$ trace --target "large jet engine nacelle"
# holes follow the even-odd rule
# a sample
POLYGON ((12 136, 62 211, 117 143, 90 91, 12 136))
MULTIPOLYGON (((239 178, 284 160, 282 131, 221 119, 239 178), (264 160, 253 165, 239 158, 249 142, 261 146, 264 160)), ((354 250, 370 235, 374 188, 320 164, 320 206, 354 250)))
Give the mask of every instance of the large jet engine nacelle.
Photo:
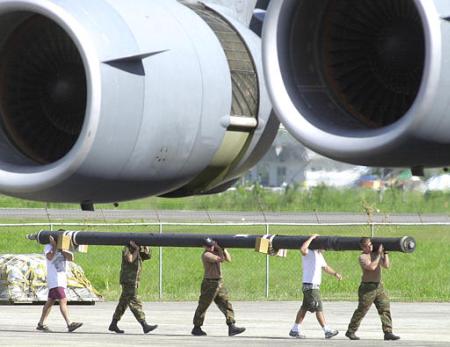
POLYGON ((450 163, 450 0, 272 0, 265 18, 263 36, 263 53, 264 67, 270 96, 280 120, 293 135, 311 149, 333 159, 361 165, 427 167, 444 166, 450 163))
POLYGON ((109 202, 126 200, 152 195, 178 196, 207 193, 227 186, 263 155, 273 141, 278 125, 266 93, 262 71, 260 41, 249 29, 200 3, 170 0, 76 0, 0 0, 0 192, 34 200, 72 202, 109 202))

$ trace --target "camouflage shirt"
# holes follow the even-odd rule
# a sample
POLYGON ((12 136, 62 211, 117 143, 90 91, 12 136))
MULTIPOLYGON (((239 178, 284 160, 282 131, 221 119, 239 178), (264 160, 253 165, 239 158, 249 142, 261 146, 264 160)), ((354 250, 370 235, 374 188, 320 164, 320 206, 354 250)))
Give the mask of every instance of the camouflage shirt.
POLYGON ((125 285, 123 284, 132 285, 138 287, 139 282, 142 269, 142 259, 139 253, 135 260, 130 263, 127 260, 127 254, 129 254, 128 245, 122 249, 122 260, 120 276, 120 284, 125 285))

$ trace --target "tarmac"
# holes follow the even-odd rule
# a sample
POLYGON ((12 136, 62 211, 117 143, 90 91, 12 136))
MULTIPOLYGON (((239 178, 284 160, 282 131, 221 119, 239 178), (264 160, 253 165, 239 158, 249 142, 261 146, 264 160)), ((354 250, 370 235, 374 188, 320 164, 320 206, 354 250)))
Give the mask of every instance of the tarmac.
MULTIPOLYGON (((187 222, 206 223, 304 223, 320 224, 333 223, 369 223, 367 214, 361 213, 317 212, 264 212, 214 211, 166 210, 143 210, 97 209, 93 211, 82 211, 78 209, 55 209, 33 208, 0 208, 0 219, 11 220, 18 219, 22 222, 26 220, 35 220, 46 221, 55 223, 60 222, 75 221, 105 223, 110 223, 114 221, 136 221, 152 223, 183 223, 187 222)), ((369 220, 374 223, 412 223, 416 224, 429 223, 450 223, 450 215, 430 214, 396 214, 374 213, 369 220)))
POLYGON ((351 316, 357 305, 357 302, 324 302, 324 313, 329 325, 340 331, 339 335, 329 340, 324 339, 324 335, 313 314, 308 313, 303 324, 303 332, 307 338, 303 340, 289 337, 288 334, 300 303, 295 302, 259 301, 257 302, 233 302, 238 326, 244 326, 247 330, 240 336, 228 337, 223 315, 214 305, 209 308, 203 328, 209 336, 195 337, 190 334, 192 327, 192 319, 196 306, 196 302, 147 302, 143 304, 149 324, 158 324, 158 328, 147 335, 143 334, 141 328, 128 309, 118 326, 125 331, 125 334, 115 334, 107 330, 116 302, 102 302, 89 306, 69 306, 70 317, 74 321, 80 321, 85 324, 77 331, 68 333, 58 307, 54 306, 47 323, 53 332, 47 333, 35 330, 42 309, 41 305, 0 305, 0 346, 125 346, 213 346, 282 346, 295 344, 309 346, 383 346, 387 345, 406 346, 450 346, 450 303, 390 303, 395 333, 401 336, 401 340, 384 342, 380 322, 375 307, 371 308, 357 333, 361 341, 350 341, 344 335, 351 316))

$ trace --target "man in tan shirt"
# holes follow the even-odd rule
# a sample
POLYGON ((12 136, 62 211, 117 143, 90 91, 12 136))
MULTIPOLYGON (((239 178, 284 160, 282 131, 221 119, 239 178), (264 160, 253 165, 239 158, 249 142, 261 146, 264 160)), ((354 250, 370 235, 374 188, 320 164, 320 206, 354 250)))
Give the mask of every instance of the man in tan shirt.
POLYGON ((228 328, 228 333, 230 337, 244 332, 245 328, 235 327, 234 311, 228 297, 228 293, 223 284, 221 269, 221 263, 225 261, 230 262, 231 258, 227 250, 223 249, 214 241, 210 238, 206 238, 204 241, 205 250, 202 255, 202 261, 204 269, 204 277, 201 286, 201 294, 199 298, 199 302, 193 320, 194 327, 191 334, 195 336, 204 336, 207 334, 200 328, 203 324, 206 312, 211 303, 214 301, 220 310, 225 315, 228 328))
POLYGON ((352 340, 360 340, 355 334, 361 322, 373 303, 375 304, 380 317, 384 334, 384 340, 397 340, 401 337, 392 334, 392 323, 389 298, 384 289, 381 279, 381 267, 390 268, 390 263, 388 253, 384 251, 383 245, 380 245, 377 252, 373 252, 373 246, 370 238, 363 237, 360 242, 362 253, 359 257, 359 261, 362 271, 362 279, 358 290, 359 304, 352 317, 345 335, 352 340))

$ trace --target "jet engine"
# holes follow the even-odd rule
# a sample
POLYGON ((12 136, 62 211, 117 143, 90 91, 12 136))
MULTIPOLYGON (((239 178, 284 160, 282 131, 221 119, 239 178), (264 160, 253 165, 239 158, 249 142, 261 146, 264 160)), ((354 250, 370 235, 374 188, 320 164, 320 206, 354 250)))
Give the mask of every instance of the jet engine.
POLYGON ((263 34, 263 61, 269 93, 275 109, 281 121, 293 136, 313 150, 334 159, 359 165, 403 167, 436 167, 450 165, 450 1, 439 0, 272 0, 265 18, 263 34))
POLYGON ((0 0, 0 193, 40 201, 95 203, 122 201, 151 195, 182 196, 215 192, 225 189, 240 175, 257 162, 273 142, 279 124, 272 112, 262 73, 260 39, 246 27, 213 7, 191 1, 159 0, 57 0, 0 0))

